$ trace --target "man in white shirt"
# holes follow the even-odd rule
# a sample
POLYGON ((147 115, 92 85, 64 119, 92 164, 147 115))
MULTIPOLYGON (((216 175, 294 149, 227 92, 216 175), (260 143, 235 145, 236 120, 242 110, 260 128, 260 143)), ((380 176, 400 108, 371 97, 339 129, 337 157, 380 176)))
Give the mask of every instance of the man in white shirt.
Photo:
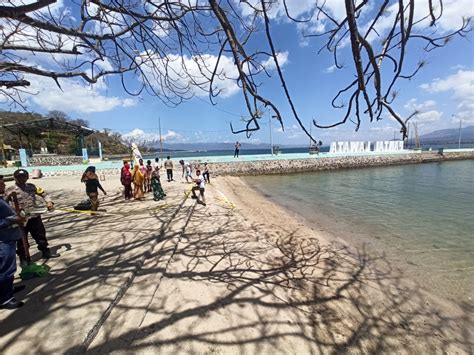
POLYGON ((160 164, 159 163, 159 158, 155 158, 155 160, 152 164, 152 171, 155 171, 156 169, 156 167, 161 168, 160 164))
POLYGON ((196 170, 196 172, 197 178, 193 180, 196 184, 197 185, 192 188, 192 197, 193 199, 197 199, 197 202, 202 204, 206 206, 204 193, 205 189, 205 180, 200 170, 196 170), (196 190, 200 190, 200 194, 201 200, 199 200, 196 194, 196 190))

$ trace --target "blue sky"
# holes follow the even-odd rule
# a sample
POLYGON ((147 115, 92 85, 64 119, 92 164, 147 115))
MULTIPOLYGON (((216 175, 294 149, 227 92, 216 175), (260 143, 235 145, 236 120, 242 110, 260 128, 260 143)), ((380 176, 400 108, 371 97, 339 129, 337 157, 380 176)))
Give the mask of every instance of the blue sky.
MULTIPOLYGON (((158 134, 158 118, 161 119, 162 132, 167 142, 230 142, 236 140, 255 143, 269 142, 269 114, 265 113, 262 123, 262 129, 247 140, 244 134, 234 135, 230 132, 230 122, 237 128, 243 127, 241 117, 248 117, 239 93, 231 83, 221 83, 228 91, 228 96, 216 98, 217 105, 212 106, 206 96, 195 97, 173 108, 166 106, 157 98, 144 94, 137 98, 125 94, 117 78, 109 77, 92 88, 76 81, 62 82, 63 92, 49 79, 36 79, 37 94, 26 98, 28 110, 43 113, 53 110, 65 111, 71 118, 82 118, 88 120, 93 128, 99 129, 108 128, 122 134, 134 134, 138 137, 155 138, 158 134)), ((467 38, 457 38, 445 47, 427 54, 420 50, 421 45, 414 45, 408 57, 408 67, 412 67, 421 58, 427 60, 428 65, 411 81, 399 81, 397 85, 398 96, 394 107, 399 114, 405 116, 417 109, 421 113, 415 118, 421 135, 437 129, 458 127, 461 117, 465 126, 474 124, 474 37, 471 31, 467 38)), ((282 55, 283 68, 289 88, 301 118, 308 126, 312 118, 325 125, 337 121, 343 113, 330 108, 330 101, 337 91, 353 79, 353 63, 347 46, 340 50, 344 69, 335 69, 331 54, 324 50, 318 56, 317 51, 323 43, 320 39, 306 39, 301 36, 302 26, 283 20, 281 10, 273 12, 272 30, 278 52, 282 55)), ((352 123, 326 130, 312 129, 315 137, 327 144, 334 140, 378 140, 392 138, 399 129, 391 119, 387 118, 371 124, 363 123, 359 132, 355 132, 352 123)), ((285 126, 284 133, 276 122, 272 122, 274 144, 307 144, 308 139, 297 125, 282 94, 281 87, 273 69, 273 77, 263 82, 261 90, 279 105, 285 126)), ((472 16, 474 12, 474 2, 470 0, 445 0, 445 14, 438 28, 439 35, 453 29, 461 22, 462 16, 472 16)), ((327 1, 327 9, 335 16, 340 16, 342 1, 327 1)), ((292 1, 294 14, 303 14, 309 0, 292 1)), ((55 10, 60 10, 68 7, 68 1, 59 1, 55 10)), ((260 45, 258 36, 253 46, 260 45)), ((11 109, 4 104, 3 109, 11 109)))

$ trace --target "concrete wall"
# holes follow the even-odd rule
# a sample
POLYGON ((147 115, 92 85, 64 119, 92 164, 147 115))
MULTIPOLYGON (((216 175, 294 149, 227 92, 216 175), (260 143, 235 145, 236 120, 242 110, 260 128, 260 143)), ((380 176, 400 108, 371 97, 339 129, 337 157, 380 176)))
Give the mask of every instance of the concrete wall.
POLYGON ((82 164, 82 160, 83 160, 82 156, 35 156, 28 158, 28 166, 61 166, 74 165, 78 165, 82 164))

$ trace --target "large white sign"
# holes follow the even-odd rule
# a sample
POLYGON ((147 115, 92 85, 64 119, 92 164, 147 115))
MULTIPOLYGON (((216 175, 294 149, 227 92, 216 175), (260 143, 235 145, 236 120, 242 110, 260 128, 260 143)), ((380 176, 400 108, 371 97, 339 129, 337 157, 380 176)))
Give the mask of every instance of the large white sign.
MULTIPOLYGON (((347 153, 368 152, 372 151, 372 142, 332 142, 330 146, 330 153, 347 153)), ((373 151, 378 152, 387 152, 404 151, 404 141, 376 141, 374 147, 373 151)))

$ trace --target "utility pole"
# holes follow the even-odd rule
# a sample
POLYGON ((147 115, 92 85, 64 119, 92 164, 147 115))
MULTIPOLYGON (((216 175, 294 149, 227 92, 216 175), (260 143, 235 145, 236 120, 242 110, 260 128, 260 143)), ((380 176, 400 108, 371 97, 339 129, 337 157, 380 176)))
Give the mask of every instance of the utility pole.
POLYGON ((458 145, 458 149, 462 148, 461 147, 461 130, 462 120, 460 117, 459 130, 459 136, 458 145))
POLYGON ((2 156, 2 163, 3 167, 7 167, 7 161, 5 149, 4 142, 4 131, 3 124, 0 128, 0 140, 2 156))
POLYGON ((160 145, 160 157, 163 162, 163 151, 162 140, 161 125, 161 121, 160 117, 158 118, 159 122, 159 129, 160 145))
POLYGON ((270 137, 271 153, 272 157, 273 155, 273 147, 272 130, 271 113, 269 113, 269 121, 270 137))

